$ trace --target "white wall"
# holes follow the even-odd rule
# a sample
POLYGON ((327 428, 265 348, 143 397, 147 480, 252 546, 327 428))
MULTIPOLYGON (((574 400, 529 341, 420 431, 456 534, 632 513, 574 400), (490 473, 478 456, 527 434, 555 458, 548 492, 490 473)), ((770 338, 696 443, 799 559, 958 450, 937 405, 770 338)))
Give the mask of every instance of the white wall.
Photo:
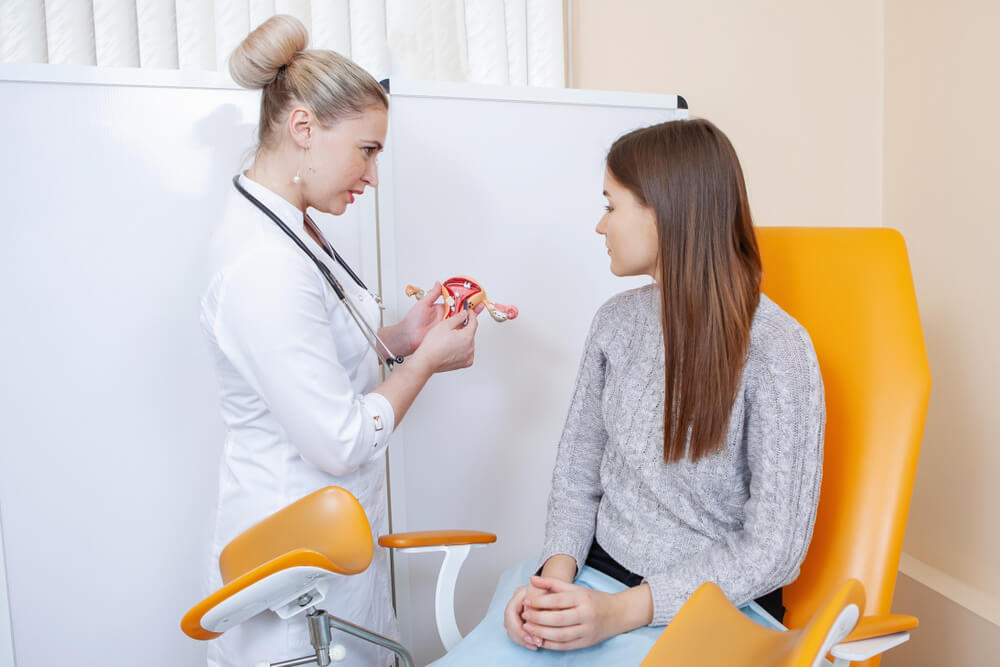
POLYGON ((11 630, 9 601, 4 553, 2 523, 2 511, 0 511, 0 667, 14 667, 14 657, 13 640, 11 630))

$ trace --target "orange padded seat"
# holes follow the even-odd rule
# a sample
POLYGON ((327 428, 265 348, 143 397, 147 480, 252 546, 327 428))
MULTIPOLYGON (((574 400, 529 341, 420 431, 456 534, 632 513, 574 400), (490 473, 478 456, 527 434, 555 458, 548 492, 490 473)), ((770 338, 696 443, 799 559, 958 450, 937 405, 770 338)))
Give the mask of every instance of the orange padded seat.
MULTIPOLYGON (((271 515, 242 533, 228 544, 220 555, 220 568, 224 586, 193 607, 182 619, 181 629, 192 638, 206 640, 221 635, 220 629, 236 623, 227 618, 221 626, 204 627, 205 616, 224 603, 232 604, 234 597, 278 573, 287 573, 297 568, 303 575, 296 580, 313 583, 324 572, 345 575, 357 574, 365 570, 371 562, 374 546, 369 523, 362 507, 353 495, 341 488, 330 486, 312 493, 271 515)), ((234 615, 241 621, 265 609, 257 599, 252 599, 234 615)))

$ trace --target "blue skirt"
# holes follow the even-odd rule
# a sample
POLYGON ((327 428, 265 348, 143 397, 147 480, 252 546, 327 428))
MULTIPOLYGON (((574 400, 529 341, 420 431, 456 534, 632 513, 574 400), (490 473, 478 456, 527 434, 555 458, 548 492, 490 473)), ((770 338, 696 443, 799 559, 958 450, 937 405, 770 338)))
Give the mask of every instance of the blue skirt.
MULTIPOLYGON (((526 584, 537 568, 537 561, 526 560, 505 571, 502 575, 483 621, 446 655, 431 664, 436 667, 492 667, 590 665, 639 665, 663 631, 663 626, 647 626, 610 638, 599 644, 572 651, 530 650, 513 642, 507 635, 503 623, 504 611, 516 588, 526 584)), ((615 593, 625 590, 626 586, 613 578, 585 565, 574 583, 602 592, 615 593)), ((739 609, 748 617, 769 628, 784 629, 780 623, 753 601, 739 609)))

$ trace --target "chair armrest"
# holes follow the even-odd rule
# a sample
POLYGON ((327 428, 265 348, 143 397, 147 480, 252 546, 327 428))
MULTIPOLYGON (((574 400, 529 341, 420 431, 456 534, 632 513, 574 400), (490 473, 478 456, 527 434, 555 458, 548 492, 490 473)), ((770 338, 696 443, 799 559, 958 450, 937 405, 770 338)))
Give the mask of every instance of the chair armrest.
POLYGON ((916 617, 908 615, 890 614, 889 615, 867 616, 861 618, 851 633, 841 643, 846 643, 908 631, 918 627, 919 621, 916 617))
POLYGON ((454 593, 458 575, 461 567, 473 546, 482 546, 496 542, 496 534, 479 531, 459 530, 441 530, 386 534, 379 537, 378 542, 380 546, 410 553, 416 553, 432 551, 443 551, 445 555, 438 574, 435 596, 435 614, 439 636, 446 651, 450 651, 462 638, 455 619, 454 600, 454 593))
POLYGON ((497 538, 495 534, 480 531, 462 530, 440 530, 438 531, 422 531, 386 534, 379 537, 378 542, 381 547, 389 548, 404 549, 422 547, 462 545, 469 544, 486 544, 495 542, 497 538))
POLYGON ((866 616, 859 620, 854 629, 843 641, 831 650, 831 654, 836 660, 835 665, 846 664, 840 661, 859 661, 869 659, 909 640, 909 630, 916 628, 920 624, 915 616, 890 614, 877 616, 866 616))
POLYGON ((846 664, 869 659, 907 641, 910 637, 909 632, 904 631, 850 642, 845 642, 834 646, 830 653, 838 660, 834 665, 846 664))

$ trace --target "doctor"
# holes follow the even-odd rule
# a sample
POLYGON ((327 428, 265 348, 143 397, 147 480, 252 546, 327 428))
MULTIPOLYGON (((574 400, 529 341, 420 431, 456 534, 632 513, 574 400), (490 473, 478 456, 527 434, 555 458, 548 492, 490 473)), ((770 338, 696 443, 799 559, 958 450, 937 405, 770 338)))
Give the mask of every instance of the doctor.
MULTIPOLYGON (((266 516, 317 489, 332 484, 349 489, 364 506, 375 534, 387 532, 386 482, 383 454, 393 431, 431 375, 472 365, 477 313, 468 311, 443 320, 443 305, 434 305, 437 285, 398 324, 377 330, 378 339, 365 335, 365 320, 376 334, 379 311, 377 300, 337 255, 305 213, 309 207, 338 216, 369 187, 377 185, 376 159, 386 137, 388 98, 377 82, 355 63, 329 50, 306 50, 308 35, 301 22, 289 16, 275 16, 253 31, 232 54, 229 71, 240 86, 262 90, 258 148, 251 168, 237 178, 213 240, 210 283, 202 300, 201 316, 221 390, 222 413, 227 433, 221 462, 219 499, 210 570, 210 590, 220 587, 218 554, 231 539, 266 516), (408 358, 379 385, 378 358, 397 355, 408 358), (309 253, 333 276, 328 279, 309 253), (343 300, 330 285, 338 282, 343 300)), ((306 623, 299 618, 286 622, 267 611, 209 643, 208 665, 218 667, 243 667, 261 660, 278 661, 311 653, 306 623)), ((388 636, 397 634, 390 599, 387 554, 379 547, 367 572, 341 580, 323 603, 329 612, 388 636)), ((349 654, 345 665, 389 665, 391 655, 369 644, 343 636, 349 654)))

